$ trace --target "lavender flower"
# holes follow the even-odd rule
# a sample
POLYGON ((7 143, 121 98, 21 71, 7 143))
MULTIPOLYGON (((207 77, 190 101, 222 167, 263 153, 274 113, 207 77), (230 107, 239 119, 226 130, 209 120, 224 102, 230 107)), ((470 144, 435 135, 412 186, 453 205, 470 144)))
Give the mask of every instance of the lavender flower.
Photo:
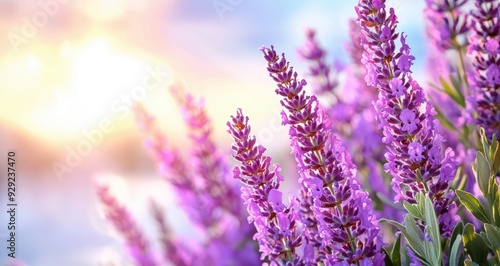
POLYGON ((473 27, 472 34, 469 39, 468 53, 474 57, 473 65, 475 70, 471 76, 472 89, 475 93, 476 97, 477 124, 485 129, 487 135, 490 139, 493 134, 499 135, 500 131, 500 113, 499 109, 500 103, 500 40, 500 14, 498 1, 488 0, 475 0, 475 9, 472 15, 473 19, 473 27))
POLYGON ((184 119, 189 129, 188 137, 192 140, 191 162, 194 167, 194 172, 203 182, 204 190, 207 190, 217 203, 225 210, 241 220, 245 220, 244 216, 244 212, 237 184, 230 179, 229 166, 222 154, 217 148, 212 139, 212 127, 204 106, 203 100, 196 101, 190 94, 183 92, 182 88, 173 86, 171 90, 181 108, 184 119))
POLYGON ((316 83, 314 87, 314 93, 320 95, 328 93, 335 95, 334 89, 338 86, 337 72, 332 70, 338 70, 339 67, 332 69, 330 65, 325 61, 326 54, 325 50, 320 47, 315 37, 316 32, 312 29, 307 29, 306 34, 306 40, 302 47, 298 49, 298 53, 302 58, 307 60, 310 64, 310 75, 315 79, 316 83))
MULTIPOLYGON (((381 133, 376 126, 372 103, 377 97, 377 89, 366 85, 362 78, 365 70, 361 63, 363 48, 360 43, 359 34, 361 29, 355 20, 350 20, 350 42, 346 47, 351 57, 353 64, 344 68, 345 84, 339 88, 337 78, 338 73, 330 71, 332 67, 325 61, 326 51, 319 44, 315 37, 315 32, 310 29, 306 31, 307 39, 299 51, 299 55, 309 62, 309 71, 315 82, 311 85, 313 92, 317 95, 322 95, 328 92, 329 104, 325 104, 320 98, 321 107, 328 112, 331 120, 336 122, 332 125, 333 132, 339 137, 351 154, 354 154, 353 160, 358 167, 361 180, 369 186, 372 192, 379 193, 389 198, 393 196, 389 191, 388 186, 381 173, 383 169, 376 161, 382 161, 385 148, 381 141, 381 133)), ((399 211, 390 206, 385 206, 382 211, 385 218, 400 220, 401 216, 399 211)))
POLYGON ((401 46, 397 53, 395 41, 399 37, 396 32, 397 18, 392 7, 387 13, 384 0, 360 0, 356 8, 358 16, 358 23, 363 27, 361 36, 365 49, 363 56, 363 61, 367 68, 365 80, 368 85, 377 87, 379 91, 379 97, 375 105, 379 122, 384 134, 383 142, 387 145, 388 151, 385 156, 388 162, 385 166, 386 170, 393 176, 392 187, 397 194, 395 201, 403 200, 415 204, 415 196, 420 192, 427 193, 432 200, 438 217, 441 234, 449 237, 456 223, 455 213, 457 209, 453 200, 453 194, 449 189, 449 183, 454 177, 456 166, 454 159, 454 152, 448 148, 443 156, 440 149, 444 139, 435 129, 434 111, 431 104, 425 99, 422 89, 416 81, 411 77, 411 66, 414 59, 406 42, 404 34, 400 36, 401 46))
POLYGON ((182 87, 174 86, 171 91, 181 108, 183 118, 188 127, 188 136, 192 142, 191 157, 190 161, 193 166, 195 177, 202 182, 202 190, 210 195, 211 199, 216 203, 216 207, 230 214, 239 221, 235 224, 229 220, 219 222, 218 227, 223 229, 223 233, 211 238, 206 248, 213 251, 206 253, 216 257, 212 259, 219 265, 231 264, 232 258, 241 265, 251 265, 257 262, 258 258, 253 250, 253 246, 251 242, 251 237, 255 234, 255 230, 246 220, 246 212, 243 207, 238 186, 230 176, 229 166, 223 155, 217 148, 212 139, 212 126, 209 118, 206 112, 203 100, 195 100, 192 95, 184 92, 182 87), (243 252, 247 255, 242 256, 243 252))
POLYGON ((162 245, 163 250, 163 254, 166 260, 173 264, 177 266, 186 266, 190 265, 189 257, 193 257, 194 255, 188 248, 179 241, 172 236, 171 230, 165 220, 165 216, 163 211, 155 201, 152 201, 151 206, 152 213, 155 220, 157 224, 159 229, 160 241, 162 245))
POLYGON ((137 106, 135 110, 138 122, 145 132, 149 134, 150 138, 146 141, 146 145, 151 151, 158 164, 160 174, 164 177, 167 182, 172 185, 183 207, 189 215, 190 219, 202 229, 207 229, 216 227, 221 215, 214 211, 216 204, 210 195, 201 190, 198 185, 187 165, 177 150, 169 146, 165 138, 154 122, 154 118, 150 115, 141 107, 137 106))
POLYGON ((191 219, 203 232, 206 238, 203 244, 203 251, 197 255, 197 261, 214 265, 224 265, 236 263, 240 265, 253 265, 258 261, 258 257, 253 248, 251 237, 255 231, 245 220, 242 203, 239 197, 234 182, 226 178, 230 173, 226 162, 211 139, 211 125, 202 103, 196 102, 190 94, 185 94, 178 89, 173 91, 175 96, 182 108, 185 120, 189 128, 189 136, 193 143, 190 165, 185 162, 177 151, 166 144, 166 140, 153 123, 153 119, 142 109, 138 108, 136 113, 139 121, 152 138, 148 142, 160 166, 160 170, 174 188, 181 203, 191 219), (193 167, 189 169, 191 163, 193 167))
POLYGON ((138 266, 152 266, 157 265, 153 258, 152 254, 150 252, 150 246, 144 235, 132 219, 126 208, 120 205, 117 201, 109 192, 107 186, 100 184, 96 184, 96 192, 100 201, 105 207, 105 213, 106 217, 113 225, 115 229, 122 235, 126 242, 130 256, 134 259, 138 266))
POLYGON ((410 262, 409 266, 422 266, 422 265, 419 260, 415 254, 411 249, 412 248, 408 248, 407 251, 410 261, 410 262))
POLYGON ((442 51, 454 48, 456 49, 460 49, 458 38, 464 35, 469 29, 467 22, 467 15, 459 10, 468 0, 426 0, 426 6, 424 14, 429 23, 427 30, 432 42, 433 42, 435 47, 439 47, 442 51))
POLYGON ((254 238, 258 241, 262 254, 261 259, 269 258, 271 265, 304 265, 309 258, 299 256, 296 252, 297 248, 302 244, 303 225, 298 222, 298 214, 295 208, 293 199, 289 206, 285 206, 282 201, 282 194, 278 189, 284 179, 280 174, 281 167, 275 163, 274 170, 270 171, 270 157, 264 155, 265 147, 257 146, 255 137, 250 137, 251 128, 248 124, 248 117, 243 116, 242 109, 238 109, 236 117, 231 116, 231 121, 227 123, 229 134, 235 139, 232 147, 234 159, 242 164, 234 168, 232 176, 246 185, 242 190, 242 197, 249 213, 249 222, 253 222, 257 230, 254 238))
MULTIPOLYGON (((353 65, 351 70, 347 72, 346 90, 352 89, 354 95, 356 108, 357 112, 355 113, 351 122, 352 131, 349 135, 351 139, 347 144, 352 154, 356 154, 353 160, 361 171, 373 191, 388 198, 394 197, 394 192, 390 190, 388 185, 389 181, 384 179, 382 163, 384 158, 385 147, 382 142, 382 133, 377 127, 375 114, 372 102, 376 100, 378 96, 378 90, 376 87, 368 86, 364 80, 366 70, 362 62, 362 57, 364 50, 360 40, 361 27, 357 24, 356 20, 352 19, 349 24, 349 33, 350 39, 346 48, 349 52, 353 65)), ((402 216, 400 211, 391 206, 384 205, 383 210, 378 214, 388 219, 401 220, 402 216)), ((341 110, 336 111, 341 112, 341 110)))
POLYGON ((323 112, 319 109, 316 97, 307 95, 303 89, 306 84, 306 80, 298 80, 297 75, 282 54, 280 58, 271 45, 271 49, 263 47, 261 49, 268 64, 267 69, 278 87, 275 92, 284 98, 280 102, 286 111, 282 112, 283 124, 290 124, 290 136, 294 155, 297 161, 301 178, 300 182, 308 189, 308 193, 314 198, 313 212, 318 224, 318 229, 322 242, 322 252, 326 253, 327 262, 332 265, 382 265, 384 256, 381 250, 383 244, 379 236, 379 231, 367 193, 362 191, 354 176, 357 169, 352 163, 349 155, 336 137, 330 134, 331 124, 323 112))

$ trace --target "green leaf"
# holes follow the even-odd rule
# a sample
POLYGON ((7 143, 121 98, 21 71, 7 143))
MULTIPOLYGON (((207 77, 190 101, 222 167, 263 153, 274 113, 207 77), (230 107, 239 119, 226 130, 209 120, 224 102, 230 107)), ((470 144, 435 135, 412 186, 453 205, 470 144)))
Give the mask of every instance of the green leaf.
POLYGON ((403 206, 402 205, 398 205, 393 202, 394 201, 390 199, 385 195, 379 192, 376 192, 376 196, 384 203, 388 205, 389 205, 397 210, 404 210, 403 206))
POLYGON ((460 92, 456 92, 460 90, 458 90, 454 88, 452 88, 452 85, 441 77, 440 76, 440 81, 443 88, 443 91, 447 94, 459 105, 464 108, 465 108, 465 100, 463 96, 460 92))
POLYGON ((456 173, 454 178, 453 179, 451 186, 452 189, 456 189, 463 190, 465 187, 467 182, 468 176, 464 174, 464 172, 462 166, 458 166, 456 170, 456 173))
POLYGON ((452 235, 450 239, 450 243, 453 244, 458 235, 462 235, 464 228, 463 222, 461 221, 459 221, 456 225, 454 229, 453 230, 452 235))
POLYGON ((462 236, 460 235, 458 235, 456 239, 453 243, 450 253, 450 258, 449 265, 452 266, 457 266, 458 264, 457 256, 459 256, 460 255, 458 250, 462 241, 462 236))
POLYGON ((439 265, 441 265, 442 256, 441 243, 441 237, 439 229, 439 225, 434 209, 433 203, 429 197, 425 197, 425 207, 424 207, 426 227, 425 228, 427 232, 432 238, 432 244, 433 248, 430 251, 434 256, 431 261, 435 262, 439 265))
POLYGON ((436 103, 434 106, 434 108, 437 113, 435 116, 440 122, 443 127, 448 130, 453 131, 458 131, 457 127, 449 120, 441 109, 436 103))
POLYGON ((397 238, 393 246, 391 253, 391 257, 392 265, 397 266, 401 266, 401 255, 400 251, 401 243, 401 233, 397 238))
MULTIPOLYGON (((498 172, 500 169, 500 149, 498 143, 498 141, 497 141, 493 144, 496 146, 493 152, 493 154, 492 159, 493 157, 493 163, 492 168, 493 172, 498 172)), ((494 136, 496 137, 495 134, 494 136)), ((493 150, 493 147, 492 148, 493 150)))
POLYGON ((485 232, 490 244, 491 244, 491 248, 494 250, 500 249, 500 229, 490 224, 484 224, 485 232))
POLYGON ((385 247, 382 249, 385 255, 384 261, 384 265, 389 266, 395 266, 392 261, 391 258, 388 253, 390 252, 385 248, 387 247, 385 247))
POLYGON ((483 149, 482 150, 484 155, 489 155, 489 142, 486 136, 486 134, 484 128, 480 128, 480 142, 481 144, 483 149))
POLYGON ((450 74, 449 77, 454 89, 456 90, 459 95, 463 98, 464 96, 462 90, 461 80, 456 78, 455 78, 453 74, 450 74))
POLYGON ((406 232, 405 236, 407 240, 410 245, 414 249, 415 253, 423 257, 426 257, 425 247, 423 243, 422 242, 424 238, 422 233, 419 228, 416 224, 415 220, 409 215, 405 215, 404 224, 406 228, 406 232))
POLYGON ((420 230, 416 224, 414 219, 408 214, 404 216, 404 225, 392 220, 380 219, 381 222, 386 222, 395 227, 404 235, 408 243, 413 248, 414 254, 421 257, 425 257, 425 253, 424 246, 422 243, 423 236, 420 230))
POLYGON ((459 199, 462 204, 478 219, 484 223, 489 223, 488 215, 477 198, 476 198, 470 193, 464 191, 458 190, 455 191, 459 199))
POLYGON ((468 254, 473 261, 480 265, 486 265, 487 257, 489 252, 489 248, 488 248, 483 240, 474 230, 474 226, 472 224, 468 224, 464 227, 463 238, 466 253, 468 254))
POLYGON ((492 247, 487 236, 485 232, 481 231, 483 232, 481 232, 478 234, 482 239, 486 246, 490 249, 492 249, 492 247))
POLYGON ((476 159, 473 165, 474 174, 475 174, 478 185, 483 194, 483 195, 487 195, 488 191, 488 188, 489 180, 491 176, 491 171, 490 166, 488 162, 482 153, 478 152, 477 151, 476 158, 476 159))
POLYGON ((408 202, 404 202, 403 205, 404 207, 408 212, 410 214, 416 219, 423 220, 423 215, 421 212, 420 208, 418 208, 418 205, 409 203, 408 202))
POLYGON ((470 260, 465 260, 464 263, 465 266, 480 266, 480 265, 470 260))

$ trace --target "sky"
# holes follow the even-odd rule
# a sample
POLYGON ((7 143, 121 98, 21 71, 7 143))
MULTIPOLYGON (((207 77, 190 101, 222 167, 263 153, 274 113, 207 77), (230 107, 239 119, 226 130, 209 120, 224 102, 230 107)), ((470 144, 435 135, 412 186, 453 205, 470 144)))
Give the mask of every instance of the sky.
MULTIPOLYGON (((63 265, 96 265, 100 262, 114 262, 121 266, 131 264, 124 255, 120 239, 110 228, 103 217, 92 186, 94 178, 108 181, 113 192, 128 208, 149 236, 155 235, 146 207, 150 198, 158 199, 168 211, 169 223, 182 236, 196 238, 165 182, 158 176, 154 163, 143 146, 144 136, 136 126, 131 107, 136 100, 157 117, 157 122, 168 138, 185 152, 188 142, 178 107, 167 90, 171 84, 180 83, 196 97, 203 97, 214 127, 214 139, 223 151, 229 151, 230 138, 226 134, 225 121, 239 108, 243 108, 261 142, 279 163, 289 164, 286 130, 275 126, 280 109, 272 81, 268 76, 259 48, 263 45, 274 45, 277 51, 285 53, 301 76, 307 72, 306 64, 297 57, 296 51, 303 41, 306 27, 315 29, 320 42, 327 51, 331 62, 338 60, 348 63, 345 48, 348 37, 348 20, 355 17, 354 6, 357 1, 213 0, 196 1, 192 0, 143 1, 121 0, 0 0, 0 153, 2 161, 8 149, 17 149, 19 174, 18 255, 28 265, 40 266, 63 265), (95 142, 67 172, 53 165, 68 164, 68 156, 90 138, 95 142)), ((422 12, 424 1, 390 0, 386 5, 394 7, 400 22, 398 29, 408 35, 408 42, 416 59, 413 69, 417 78, 424 78, 425 32, 422 12)), ((5 226, 0 225, 0 240, 7 234, 5 226)), ((6 253, 1 251, 0 262, 4 262, 6 253)), ((0 217, 3 222, 6 218, 4 211, 0 217)), ((2 197, 0 206, 6 206, 2 197)))

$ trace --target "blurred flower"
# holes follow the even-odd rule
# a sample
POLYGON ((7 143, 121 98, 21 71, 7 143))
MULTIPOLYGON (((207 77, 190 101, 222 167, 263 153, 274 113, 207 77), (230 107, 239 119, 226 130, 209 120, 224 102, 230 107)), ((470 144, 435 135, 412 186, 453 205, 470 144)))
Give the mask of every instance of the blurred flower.
POLYGON ((474 59, 473 63, 474 71, 470 76, 471 80, 472 89, 476 97, 477 124, 485 129, 486 133, 489 138, 494 134, 499 135, 500 131, 500 114, 499 110, 500 102, 500 94, 498 93, 500 89, 500 51, 499 47, 500 39, 500 6, 497 1, 479 0, 475 0, 475 8, 472 14, 473 28, 469 40, 468 52, 474 59))
POLYGON ((100 201, 104 206, 105 216, 112 224, 115 230, 124 238, 130 255, 139 266, 152 266, 157 265, 150 250, 149 242, 145 237, 143 233, 135 223, 126 208, 121 205, 117 201, 110 193, 108 187, 102 184, 95 183, 95 187, 97 195, 100 201))

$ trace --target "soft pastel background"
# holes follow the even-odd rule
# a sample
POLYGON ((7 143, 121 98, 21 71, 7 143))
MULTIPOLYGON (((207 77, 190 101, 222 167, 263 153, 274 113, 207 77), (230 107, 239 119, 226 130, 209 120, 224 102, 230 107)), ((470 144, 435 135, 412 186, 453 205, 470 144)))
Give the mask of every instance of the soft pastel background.
MULTIPOLYGON (((196 238, 196 232, 192 233, 185 216, 178 210, 166 184, 156 173, 155 166, 142 145, 143 134, 136 127, 128 98, 140 99, 147 109, 154 113, 171 141, 180 147, 187 147, 186 133, 177 108, 167 90, 168 85, 177 80, 183 83, 188 91, 204 98, 215 128, 215 139, 222 149, 229 150, 230 139, 225 132, 225 121, 239 106, 249 115, 256 135, 270 151, 275 161, 285 164, 287 172, 294 169, 288 157, 286 130, 279 126, 279 105, 271 79, 267 77, 264 61, 258 49, 261 45, 274 44, 277 50, 285 52, 300 72, 305 74, 306 66, 296 55, 296 48, 304 41, 304 28, 317 28, 319 40, 330 53, 330 58, 348 61, 344 47, 348 37, 347 20, 356 16, 353 7, 357 1, 222 0, 218 1, 172 0, 133 1, 129 0, 42 0, 0 0, 0 163, 6 164, 7 149, 16 149, 18 178, 17 254, 27 265, 40 266, 63 265, 82 266, 113 262, 117 265, 130 265, 118 238, 103 219, 92 188, 93 178, 103 179, 111 184, 113 191, 127 206, 151 239, 155 240, 152 220, 148 214, 148 198, 155 197, 167 210, 171 225, 182 236, 196 238), (69 152, 85 141, 85 134, 96 130, 103 121, 108 121, 111 127, 83 158, 59 178, 53 167, 57 163, 64 163, 69 152), (144 79, 151 77, 150 68, 167 74, 158 85, 142 95, 134 96, 144 79), (226 5, 229 10, 217 12, 216 3, 226 5)), ((395 7, 401 23, 399 28, 407 34, 410 45, 417 58, 414 72, 422 79, 425 46, 422 13, 424 1, 389 0, 387 5, 395 7)), ((0 264, 6 262, 6 166, 0 165, 2 180, 0 184, 0 264)))

